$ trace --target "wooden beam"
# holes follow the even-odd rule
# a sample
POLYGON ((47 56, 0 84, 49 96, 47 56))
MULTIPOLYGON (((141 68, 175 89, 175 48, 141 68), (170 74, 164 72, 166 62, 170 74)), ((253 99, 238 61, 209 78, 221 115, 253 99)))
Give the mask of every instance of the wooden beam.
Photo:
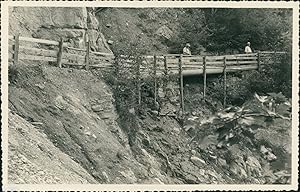
POLYGON ((15 44, 14 42, 13 52, 14 50, 13 57, 13 61, 14 65, 17 65, 19 60, 19 34, 15 35, 17 36, 14 36, 15 44))
POLYGON ((30 55, 20 54, 19 57, 20 60, 24 60, 39 61, 47 61, 56 62, 57 60, 57 58, 55 57, 39 56, 34 55, 30 55))
POLYGON ((226 101, 227 93, 226 94, 227 90, 227 84, 226 79, 227 81, 226 76, 226 56, 225 56, 223 61, 224 63, 223 76, 224 80, 223 85, 223 93, 224 97, 223 102, 223 106, 225 109, 226 105, 226 101))
POLYGON ((90 53, 98 56, 99 55, 100 56, 114 58, 114 54, 110 53, 99 52, 95 52, 91 51, 90 53))
POLYGON ((157 73, 156 69, 157 71, 157 58, 155 54, 154 56, 154 72, 153 70, 154 76, 154 104, 156 104, 157 98, 157 76, 156 71, 157 73))
MULTIPOLYGON (((60 42, 50 40, 42 39, 27 37, 20 37, 19 40, 22 41, 26 41, 36 43, 46 44, 53 45, 58 45, 59 43, 60 42)), ((13 36, 9 36, 9 38, 13 38, 13 36)))
POLYGON ((87 41, 86 53, 85 60, 85 69, 88 70, 89 68, 89 60, 90 46, 90 41, 87 41))
POLYGON ((180 102, 181 106, 182 114, 184 114, 184 98, 183 87, 184 89, 183 84, 183 80, 182 65, 182 55, 180 55, 179 62, 179 71, 180 87, 180 102))
POLYGON ((57 66, 60 68, 62 68, 62 62, 63 48, 63 40, 61 37, 58 47, 59 49, 57 55, 57 66))
POLYGON ((203 97, 205 100, 206 92, 206 82, 207 84, 206 80, 207 82, 206 71, 206 56, 204 56, 203 59, 203 97))
POLYGON ((53 57, 57 57, 58 51, 56 50, 49 50, 45 49, 37 48, 22 46, 20 44, 19 49, 19 54, 24 54, 22 53, 28 54, 29 51, 29 54, 37 55, 48 56, 53 57))
POLYGON ((168 57, 164 56, 164 67, 166 77, 168 74, 168 67, 167 58, 168 57))
POLYGON ((141 74, 140 70, 141 66, 140 68, 141 63, 141 59, 138 59, 137 62, 137 82, 138 96, 138 104, 141 105, 141 74))
POLYGON ((261 65, 260 61, 261 57, 260 59, 260 52, 258 52, 257 57, 257 66, 258 66, 257 70, 260 71, 261 70, 261 66, 260 63, 261 65))

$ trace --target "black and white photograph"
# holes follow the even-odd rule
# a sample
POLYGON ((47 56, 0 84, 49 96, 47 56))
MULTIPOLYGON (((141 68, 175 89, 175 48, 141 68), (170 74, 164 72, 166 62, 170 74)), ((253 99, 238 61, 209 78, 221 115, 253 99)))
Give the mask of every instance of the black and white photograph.
POLYGON ((130 2, 95 2, 4 2, 1 11, 1 70, 2 173, 4 189, 14 191, 31 189, 98 190, 210 190, 281 189, 298 189, 298 180, 299 56, 299 2, 293 2, 187 2, 130 2))

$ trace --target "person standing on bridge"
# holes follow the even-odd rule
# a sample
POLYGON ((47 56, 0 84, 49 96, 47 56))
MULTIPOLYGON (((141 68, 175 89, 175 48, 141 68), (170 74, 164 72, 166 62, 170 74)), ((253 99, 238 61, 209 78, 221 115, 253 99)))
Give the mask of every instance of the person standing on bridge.
POLYGON ((253 53, 252 52, 250 45, 250 42, 247 42, 247 44, 245 48, 245 51, 243 51, 247 54, 253 53))
POLYGON ((185 46, 183 49, 183 55, 191 55, 190 46, 189 42, 188 44, 187 42, 185 46))

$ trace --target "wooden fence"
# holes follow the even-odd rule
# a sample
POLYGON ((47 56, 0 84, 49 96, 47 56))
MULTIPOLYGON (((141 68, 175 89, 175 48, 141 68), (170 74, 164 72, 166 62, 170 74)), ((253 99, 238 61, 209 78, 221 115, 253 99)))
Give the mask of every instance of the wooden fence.
POLYGON ((114 54, 108 53, 94 52, 90 51, 90 43, 86 41, 86 49, 82 49, 68 46, 69 45, 61 40, 57 41, 25 37, 21 37, 17 35, 18 36, 9 36, 9 61, 13 62, 16 66, 19 62, 21 60, 40 61, 53 62, 59 67, 68 66, 66 65, 75 66, 84 66, 87 70, 89 67, 102 68, 111 68, 114 58, 114 54))
MULTIPOLYGON (((211 56, 172 54, 146 56, 142 56, 138 62, 135 57, 120 56, 116 59, 120 60, 116 63, 124 63, 122 67, 137 70, 134 74, 138 74, 139 82, 143 76, 144 77, 152 76, 154 84, 154 103, 157 99, 157 80, 159 76, 178 75, 180 82, 180 100, 182 112, 184 110, 183 76, 191 75, 202 75, 203 79, 203 96, 205 99, 206 91, 206 80, 207 74, 223 74, 224 81, 224 99, 223 104, 226 105, 226 74, 229 72, 233 72, 247 70, 259 70, 265 65, 280 61, 276 58, 286 52, 270 52, 264 51, 259 53, 246 54, 211 56), (139 65, 135 67, 134 62, 139 65)), ((56 41, 18 36, 9 36, 9 61, 12 61, 16 65, 22 60, 40 61, 53 62, 57 67, 72 66, 82 66, 87 69, 91 68, 96 68, 111 69, 115 68, 114 63, 114 54, 108 53, 94 52, 90 50, 90 43, 86 41, 86 49, 83 49, 71 47, 66 43, 61 40, 56 41)), ((141 83, 138 83, 139 97, 137 102, 141 103, 141 83)))

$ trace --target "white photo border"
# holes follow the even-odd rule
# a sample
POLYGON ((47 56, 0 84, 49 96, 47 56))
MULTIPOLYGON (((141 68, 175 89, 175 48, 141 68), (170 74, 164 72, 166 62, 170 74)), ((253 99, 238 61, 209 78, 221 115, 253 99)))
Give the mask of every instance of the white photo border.
POLYGON ((271 1, 232 1, 228 2, 224 1, 140 1, 51 1, 6 1, 1 3, 1 102, 1 119, 2 127, 1 132, 2 144, 2 186, 4 191, 35 190, 70 190, 79 191, 83 190, 88 191, 93 190, 120 191, 137 190, 141 191, 148 190, 222 190, 226 191, 231 190, 273 190, 277 191, 286 190, 298 190, 298 158, 299 152, 298 148, 299 144, 299 123, 298 119, 299 111, 298 103, 299 99, 299 2, 271 1), (177 185, 162 185, 124 184, 120 185, 114 184, 102 184, 96 185, 92 184, 86 185, 59 185, 15 184, 8 184, 8 96, 8 67, 7 63, 8 53, 8 8, 12 6, 47 7, 47 6, 54 7, 118 7, 123 8, 127 7, 140 8, 152 7, 193 8, 282 8, 289 8, 293 9, 293 50, 292 54, 293 58, 292 81, 293 85, 292 90, 292 162, 292 175, 291 184, 277 185, 260 185, 254 184, 248 185, 244 184, 226 185, 217 184, 177 185))

